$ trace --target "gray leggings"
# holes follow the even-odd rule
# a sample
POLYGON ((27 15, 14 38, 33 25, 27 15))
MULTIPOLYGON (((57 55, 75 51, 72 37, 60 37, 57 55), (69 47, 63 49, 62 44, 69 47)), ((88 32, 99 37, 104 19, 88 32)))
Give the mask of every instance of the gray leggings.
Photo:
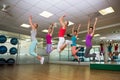
POLYGON ((86 58, 93 57, 94 57, 95 59, 96 55, 95 53, 91 54, 90 55, 90 51, 92 47, 86 47, 86 50, 84 55, 86 58))

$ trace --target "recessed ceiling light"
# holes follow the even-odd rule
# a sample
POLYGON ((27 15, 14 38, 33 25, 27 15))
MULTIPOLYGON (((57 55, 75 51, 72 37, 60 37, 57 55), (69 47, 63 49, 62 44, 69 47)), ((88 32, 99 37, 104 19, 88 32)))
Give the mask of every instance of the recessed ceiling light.
POLYGON ((42 11, 44 12, 40 13, 40 15, 46 18, 48 18, 52 16, 53 14, 47 11, 42 11))
POLYGON ((21 27, 28 28, 31 26, 27 24, 22 24, 21 27))
POLYGON ((74 23, 70 21, 69 20, 69 25, 68 26, 75 24, 74 23))
POLYGON ((87 40, 82 40, 82 42, 85 42, 87 40))
POLYGON ((106 39, 106 37, 100 37, 100 39, 106 39))
POLYGON ((42 32, 48 33, 48 31, 49 30, 46 29, 42 30, 42 32))
POLYGON ((114 11, 112 7, 108 7, 108 8, 103 9, 99 11, 100 14, 105 15, 115 12, 114 11))
POLYGON ((100 34, 95 34, 94 37, 96 37, 100 36, 100 34))

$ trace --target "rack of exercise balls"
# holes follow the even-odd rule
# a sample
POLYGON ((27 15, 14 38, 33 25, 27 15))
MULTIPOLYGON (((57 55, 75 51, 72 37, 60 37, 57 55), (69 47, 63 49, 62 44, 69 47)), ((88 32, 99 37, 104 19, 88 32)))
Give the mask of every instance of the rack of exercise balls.
POLYGON ((3 64, 15 64, 16 61, 15 58, 11 58, 12 55, 13 57, 17 55, 18 51, 17 47, 14 46, 17 46, 18 43, 18 39, 17 38, 10 38, 10 41, 9 42, 7 42, 7 37, 5 35, 0 35, 0 64, 4 65, 3 64), (7 43, 9 45, 13 46, 11 47, 8 50, 7 45, 4 44, 7 43), (2 56, 8 56, 8 55, 11 55, 9 58, 6 58, 6 57, 4 58, 2 56), (4 54, 7 54, 7 55, 4 54), (6 59, 5 58, 6 58, 6 59))

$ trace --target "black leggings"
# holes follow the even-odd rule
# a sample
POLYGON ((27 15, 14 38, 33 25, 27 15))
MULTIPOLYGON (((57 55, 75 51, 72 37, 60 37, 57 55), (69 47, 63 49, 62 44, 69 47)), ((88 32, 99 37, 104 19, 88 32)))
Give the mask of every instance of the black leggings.
POLYGON ((91 54, 90 55, 90 51, 92 47, 86 47, 85 55, 83 55, 87 58, 92 57, 96 57, 96 54, 95 53, 91 54))

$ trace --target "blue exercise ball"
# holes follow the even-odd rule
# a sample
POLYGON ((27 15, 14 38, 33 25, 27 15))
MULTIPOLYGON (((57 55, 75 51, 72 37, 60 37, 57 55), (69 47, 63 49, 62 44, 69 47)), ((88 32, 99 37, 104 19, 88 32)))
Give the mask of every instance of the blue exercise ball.
POLYGON ((0 64, 6 64, 6 60, 4 58, 0 58, 0 64))
POLYGON ((18 43, 18 39, 16 38, 12 38, 10 41, 10 42, 12 45, 16 45, 18 43))
POLYGON ((10 48, 9 52, 11 55, 15 55, 18 51, 15 47, 11 47, 13 48, 10 48))
POLYGON ((15 63, 15 59, 11 58, 7 59, 6 63, 9 64, 14 64, 15 63))
POLYGON ((5 43, 7 40, 6 36, 2 35, 0 35, 0 43, 5 43))
POLYGON ((0 54, 3 54, 7 52, 7 47, 5 46, 0 46, 0 54))

